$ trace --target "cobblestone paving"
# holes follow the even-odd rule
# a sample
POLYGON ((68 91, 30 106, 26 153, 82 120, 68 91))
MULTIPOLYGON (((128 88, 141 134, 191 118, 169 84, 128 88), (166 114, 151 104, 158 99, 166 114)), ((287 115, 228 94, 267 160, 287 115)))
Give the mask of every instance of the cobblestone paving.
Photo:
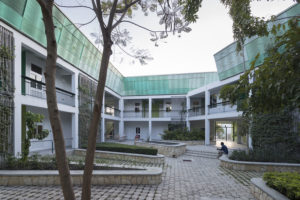
MULTIPOLYGON (((92 186, 92 195, 93 199, 109 199, 113 200, 124 199, 143 199, 147 200, 160 199, 165 200, 169 199, 184 200, 222 200, 241 199, 250 200, 255 198, 250 193, 248 185, 250 178, 259 174, 248 172, 236 172, 224 169, 219 167, 219 161, 216 159, 209 159, 198 157, 182 156, 178 158, 166 158, 166 164, 164 168, 163 180, 161 184, 157 186, 136 185, 104 186, 92 186), (187 161, 182 160, 191 160, 191 162, 187 161)), ((59 186, 45 187, 31 186, 5 187, 0 185, 0 199, 23 199, 62 199, 62 194, 59 186)), ((81 188, 77 186, 74 187, 77 199, 80 199, 81 188)))

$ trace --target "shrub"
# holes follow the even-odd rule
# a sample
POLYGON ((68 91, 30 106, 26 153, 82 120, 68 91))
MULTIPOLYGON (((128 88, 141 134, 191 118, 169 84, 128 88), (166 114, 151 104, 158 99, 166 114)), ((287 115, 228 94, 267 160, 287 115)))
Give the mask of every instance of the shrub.
POLYGON ((269 151, 267 151, 259 149, 260 150, 249 150, 248 152, 239 150, 234 150, 230 156, 228 157, 233 160, 246 161, 266 162, 279 162, 296 163, 300 163, 300 158, 292 154, 290 155, 286 155, 285 158, 281 158, 283 157, 279 155, 276 155, 281 153, 276 151, 275 152, 269 151))
POLYGON ((166 130, 162 136, 163 139, 166 140, 180 140, 184 141, 195 140, 204 140, 205 136, 205 132, 201 130, 197 129, 193 129, 190 131, 189 131, 185 128, 183 129, 177 129, 170 131, 166 130))
POLYGON ((288 197, 289 199, 294 200, 300 200, 300 174, 295 172, 294 173, 290 172, 268 172, 263 175, 263 179, 265 180, 267 185, 273 188, 288 197))
MULTIPOLYGON (((134 145, 130 145, 115 143, 97 143, 96 146, 96 150, 109 151, 117 152, 130 153, 142 154, 151 155, 157 155, 157 149, 153 148, 146 147, 142 147, 134 145)), ((82 147, 85 148, 86 148, 86 146, 82 147)))

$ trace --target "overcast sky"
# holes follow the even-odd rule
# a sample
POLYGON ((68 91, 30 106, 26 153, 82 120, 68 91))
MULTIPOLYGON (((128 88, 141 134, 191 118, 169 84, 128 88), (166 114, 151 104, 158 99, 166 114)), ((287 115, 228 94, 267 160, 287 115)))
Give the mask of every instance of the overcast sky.
MULTIPOLYGON (((111 58, 111 63, 125 76, 153 75, 158 74, 170 74, 196 72, 207 72, 216 71, 216 67, 213 56, 217 52, 226 46, 233 42, 232 25, 232 21, 228 14, 228 10, 217 0, 204 0, 198 14, 199 18, 195 24, 191 24, 192 32, 182 34, 180 38, 170 35, 166 41, 161 41, 158 47, 155 47, 153 42, 150 41, 150 33, 130 25, 124 25, 130 32, 130 34, 133 38, 132 42, 128 47, 148 49, 153 59, 146 65, 140 65, 139 60, 133 63, 133 59, 121 53, 117 46, 114 48, 115 52, 111 58)), ((263 0, 252 2, 251 6, 253 15, 268 18, 272 15, 278 14, 295 3, 293 0, 275 0, 271 1, 263 0)), ((89 10, 81 8, 79 9, 72 9, 62 8, 63 12, 75 23, 81 23, 86 22, 93 18, 94 14, 89 10)), ((137 23, 156 30, 161 29, 158 25, 157 18, 154 16, 143 17, 140 12, 134 15, 133 20, 137 23)), ((99 32, 98 23, 96 20, 95 22, 81 28, 84 34, 93 41, 95 40, 89 34, 93 32, 99 32)), ((74 0, 55 0, 60 4, 67 5, 74 4, 74 0)), ((77 2, 84 4, 89 0, 77 0, 77 2)))

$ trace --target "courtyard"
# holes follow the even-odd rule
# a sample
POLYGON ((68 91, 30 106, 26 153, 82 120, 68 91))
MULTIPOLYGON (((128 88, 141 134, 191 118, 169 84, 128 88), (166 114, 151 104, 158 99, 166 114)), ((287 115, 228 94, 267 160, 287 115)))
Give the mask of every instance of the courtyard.
MULTIPOLYGON (((109 199, 113 200, 122 199, 165 199, 212 200, 216 199, 220 200, 243 199, 254 199, 250 192, 250 179, 253 177, 259 177, 263 175, 255 172, 249 172, 233 171, 219 167, 219 160, 215 158, 206 158, 196 154, 203 149, 208 150, 207 146, 198 145, 187 147, 188 152, 194 152, 193 154, 187 153, 177 158, 172 158, 166 157, 164 168, 162 183, 156 186, 140 185, 99 186, 92 186, 92 199, 109 199)), ((43 187, 33 186, 16 186, 10 187, 0 186, 0 199, 63 199, 63 197, 60 186, 43 187)), ((75 195, 79 200, 81 193, 81 187, 75 185, 75 195)), ((137 162, 136 165, 143 165, 137 162)), ((215 149, 212 146, 210 150, 215 149)))

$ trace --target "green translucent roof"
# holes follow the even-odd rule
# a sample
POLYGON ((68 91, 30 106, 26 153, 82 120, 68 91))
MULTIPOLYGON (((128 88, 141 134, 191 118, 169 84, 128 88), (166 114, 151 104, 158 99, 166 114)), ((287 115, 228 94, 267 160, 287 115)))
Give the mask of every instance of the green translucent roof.
MULTIPOLYGON (((274 41, 271 35, 268 37, 254 37, 246 39, 244 47, 245 51, 244 59, 242 54, 236 52, 236 41, 215 54, 214 56, 217 67, 219 77, 220 81, 236 75, 244 71, 244 69, 250 69, 250 64, 254 59, 259 52, 261 54, 256 63, 256 67, 262 64, 264 59, 266 56, 266 49, 271 46, 274 41)), ((300 15, 300 4, 296 4, 277 16, 277 20, 278 19, 284 18, 275 22, 276 23, 287 23, 288 19, 290 19, 286 17, 300 15)), ((269 23, 269 28, 271 28, 274 23, 269 23)))
MULTIPOLYGON (((195 89, 217 80, 218 80, 217 73, 199 73, 191 74, 169 75, 154 76, 132 77, 125 77, 113 66, 110 63, 107 75, 106 86, 121 95, 130 95, 175 94, 183 94, 193 89, 195 89)), ((101 53, 87 38, 57 7, 54 7, 53 12, 55 26, 57 27, 55 31, 58 47, 58 55, 79 69, 88 74, 92 77, 97 80, 100 68, 101 53)), ((5 21, 19 31, 45 47, 46 47, 46 39, 41 10, 38 4, 35 0, 0 0, 0 19, 5 21)))
POLYGON ((188 91, 199 88, 213 82, 218 81, 218 77, 216 72, 205 72, 203 73, 194 73, 184 74, 164 75, 146 76, 132 77, 128 77, 124 78, 124 89, 126 95, 146 95, 153 94, 151 95, 174 94, 186 94, 188 91))

